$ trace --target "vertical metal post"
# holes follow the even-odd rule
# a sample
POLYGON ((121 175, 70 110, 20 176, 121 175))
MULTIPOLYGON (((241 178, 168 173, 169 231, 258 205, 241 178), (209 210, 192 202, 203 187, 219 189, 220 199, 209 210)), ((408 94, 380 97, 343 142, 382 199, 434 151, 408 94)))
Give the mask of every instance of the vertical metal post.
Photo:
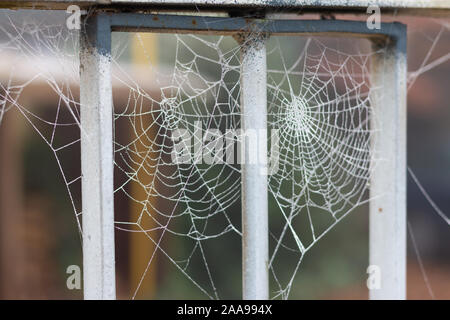
POLYGON ((242 142, 244 161, 242 168, 242 223, 243 277, 243 299, 268 299, 268 206, 267 155, 267 126, 266 49, 266 36, 261 33, 244 35, 240 35, 238 40, 241 44, 241 105, 242 109, 241 126, 245 135, 242 142), (251 153, 258 152, 256 163, 254 162, 255 155, 251 153), (249 136, 256 135, 258 142, 249 136))
POLYGON ((377 158, 379 163, 374 167, 370 186, 371 192, 371 197, 375 197, 370 203, 370 265, 375 267, 376 273, 372 275, 380 278, 379 286, 370 287, 370 299, 406 299, 406 293, 406 177, 406 102, 407 88, 406 27, 400 24, 395 24, 399 31, 399 36, 382 43, 374 42, 373 48, 377 51, 372 61, 371 78, 374 91, 372 101, 376 120, 372 122, 376 131, 373 144, 373 156, 377 158))
POLYGON ((83 259, 84 273, 84 299, 115 299, 115 270, 114 235, 113 159, 113 113, 111 71, 111 34, 108 16, 99 14, 85 18, 81 35, 80 68, 81 137, 82 196, 83 259))

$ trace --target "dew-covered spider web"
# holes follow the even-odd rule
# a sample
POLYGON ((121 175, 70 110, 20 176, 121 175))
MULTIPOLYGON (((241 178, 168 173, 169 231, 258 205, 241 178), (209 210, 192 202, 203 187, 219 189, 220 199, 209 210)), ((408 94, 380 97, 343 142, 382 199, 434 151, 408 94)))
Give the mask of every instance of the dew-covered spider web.
MULTIPOLYGON (((149 37, 139 33, 115 33, 113 37, 112 61, 114 113, 114 165, 116 243, 128 253, 118 256, 118 264, 127 259, 134 261, 128 269, 135 273, 129 287, 130 298, 144 297, 150 282, 157 281, 167 269, 177 276, 165 282, 167 298, 176 281, 188 288, 185 292, 196 297, 216 299, 239 296, 241 277, 241 177, 242 165, 240 157, 241 129, 240 45, 231 37, 212 35, 161 35, 149 37), (150 52, 148 43, 157 44, 158 52, 150 52)), ((305 255, 350 212, 362 212, 369 198, 371 170, 385 155, 373 154, 370 149, 377 126, 377 113, 371 105, 371 96, 377 89, 370 84, 370 62, 374 52, 368 41, 311 37, 272 37, 267 42, 267 65, 268 131, 277 133, 277 139, 266 141, 270 156, 276 158, 277 168, 269 176, 269 209, 271 298, 290 298, 305 255)), ((80 197, 81 177, 79 166, 80 137, 84 134, 80 123, 78 49, 79 34, 77 30, 66 31, 63 19, 53 21, 26 12, 31 19, 18 20, 10 12, 3 12, 0 45, 1 90, 0 126, 6 120, 9 112, 19 112, 54 154, 56 167, 52 174, 60 172, 66 186, 80 235, 82 214, 80 197)), ((427 54, 418 70, 410 73, 410 85, 422 73, 450 59, 447 53, 431 60, 431 54, 427 54)), ((430 35, 430 50, 450 30, 446 22, 438 21, 440 33, 430 35)), ((444 213, 437 208, 438 214, 449 223, 444 213)))
POLYGON ((269 62, 273 56, 274 68, 269 70, 269 102, 270 126, 280 129, 280 169, 270 177, 270 193, 277 205, 272 211, 281 213, 282 219, 278 220, 279 229, 271 228, 274 249, 270 261, 271 270, 282 297, 287 298, 296 273, 305 254, 328 230, 349 212, 368 200, 367 194, 370 172, 370 162, 377 161, 376 156, 370 153, 371 135, 377 128, 371 128, 370 119, 374 117, 370 102, 370 92, 369 67, 371 52, 360 43, 355 52, 343 51, 346 41, 342 39, 336 49, 327 39, 304 39, 295 38, 282 40, 301 44, 297 49, 298 54, 287 57, 281 39, 275 39, 274 47, 269 54, 269 62), (287 253, 296 257, 297 262, 291 261, 292 272, 286 272, 286 267, 278 263, 283 272, 277 273, 277 257, 287 253), (288 275, 284 282, 279 278, 288 275))
MULTIPOLYGON (((175 36, 173 67, 167 72, 168 76, 160 75, 153 65, 145 68, 158 84, 156 92, 149 92, 137 83, 128 83, 129 95, 123 110, 115 114, 116 135, 115 139, 116 167, 124 177, 115 193, 123 193, 140 207, 135 220, 117 221, 118 228, 145 233, 151 242, 210 297, 220 298, 214 279, 214 262, 209 258, 216 249, 208 245, 208 241, 227 235, 240 238, 240 161, 233 155, 240 148, 235 145, 241 138, 234 135, 240 128, 239 46, 229 37, 175 36), (171 257, 163 244, 168 237, 180 238, 190 245, 189 256, 171 257), (207 276, 206 286, 202 286, 188 271, 191 266, 198 268, 199 260, 207 276), (143 190, 138 198, 129 192, 137 186, 143 190), (174 151, 181 158, 179 163, 174 162, 174 151), (124 138, 118 132, 132 132, 124 138), (234 148, 233 153, 227 153, 227 148, 234 148)), ((273 250, 269 265, 278 290, 276 295, 287 297, 300 261, 307 250, 347 213, 367 200, 365 193, 370 175, 369 165, 371 160, 370 145, 370 94, 369 71, 370 53, 349 53, 330 48, 319 39, 304 39, 298 37, 291 39, 273 39, 268 56, 269 65, 268 108, 270 130, 279 130, 278 154, 278 167, 269 178, 270 193, 273 199, 271 211, 273 250), (295 257, 290 272, 276 270, 278 257, 286 254, 286 250, 295 257), (298 50, 286 57, 282 45, 290 40, 298 43, 298 50), (288 282, 282 278, 289 273, 288 282)))

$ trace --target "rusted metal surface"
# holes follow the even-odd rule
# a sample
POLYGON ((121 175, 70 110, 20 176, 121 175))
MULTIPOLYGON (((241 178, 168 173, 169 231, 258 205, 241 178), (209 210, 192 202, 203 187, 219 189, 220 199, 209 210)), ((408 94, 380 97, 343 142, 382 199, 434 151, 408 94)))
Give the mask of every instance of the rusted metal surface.
POLYGON ((247 9, 251 10, 258 9, 270 11, 321 12, 325 11, 343 13, 357 13, 366 14, 367 7, 371 5, 378 5, 383 13, 430 16, 448 16, 450 9, 450 1, 446 0, 380 0, 376 1, 366 0, 38 0, 34 1, 26 0, 0 0, 0 7, 6 8, 65 9, 71 4, 75 4, 85 8, 93 6, 99 6, 106 9, 113 10, 140 11, 147 8, 156 10, 173 9, 182 9, 195 11, 202 10, 229 11, 235 9, 247 9))
POLYGON ((183 16, 156 14, 118 13, 99 13, 109 22, 112 31, 121 31, 169 33, 215 34, 216 35, 236 35, 242 33, 252 33, 256 30, 261 33, 277 35, 329 36, 338 37, 359 37, 372 39, 381 38, 395 38, 399 36, 399 28, 395 27, 402 25, 398 23, 380 23, 380 29, 368 29, 365 21, 325 20, 277 20, 241 18, 225 19, 221 17, 204 17, 181 15, 183 16))

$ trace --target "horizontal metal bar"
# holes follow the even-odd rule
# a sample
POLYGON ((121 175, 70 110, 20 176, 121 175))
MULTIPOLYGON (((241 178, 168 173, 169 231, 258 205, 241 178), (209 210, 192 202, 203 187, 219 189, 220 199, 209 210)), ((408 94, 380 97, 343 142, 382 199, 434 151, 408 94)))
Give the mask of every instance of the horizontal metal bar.
POLYGON ((15 8, 65 9, 68 5, 73 4, 86 8, 98 5, 108 9, 120 8, 130 11, 137 11, 146 8, 150 8, 161 10, 172 8, 192 10, 204 10, 225 11, 243 9, 258 9, 282 11, 289 11, 314 12, 329 11, 339 13, 355 13, 366 14, 366 10, 369 5, 378 5, 383 13, 387 13, 426 16, 449 16, 450 12, 450 1, 446 0, 422 0, 418 1, 412 0, 0 0, 0 7, 15 8))
POLYGON ((367 28, 366 22, 360 21, 332 20, 278 20, 238 18, 210 17, 206 17, 179 15, 170 15, 127 13, 101 13, 109 16, 112 31, 129 31, 171 33, 193 33, 222 34, 227 35, 246 32, 259 32, 280 35, 311 35, 357 37, 371 38, 382 37, 387 37, 393 39, 399 38, 403 33, 406 27, 400 23, 381 23, 380 29, 371 29, 367 28))

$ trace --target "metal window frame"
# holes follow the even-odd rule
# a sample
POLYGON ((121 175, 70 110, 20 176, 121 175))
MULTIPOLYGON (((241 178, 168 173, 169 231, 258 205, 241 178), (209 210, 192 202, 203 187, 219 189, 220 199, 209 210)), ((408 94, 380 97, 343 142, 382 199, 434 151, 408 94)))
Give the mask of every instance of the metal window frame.
POLYGON ((378 6, 384 14, 438 17, 448 17, 450 12, 450 3, 446 0, 429 0, 425 1, 403 0, 279 0, 275 1, 259 0, 0 0, 0 7, 16 9, 17 8, 44 9, 54 10, 59 9, 65 10, 70 5, 77 5, 84 9, 99 8, 113 10, 139 11, 146 10, 187 11, 196 12, 200 10, 207 11, 223 12, 249 10, 261 10, 265 12, 292 12, 309 13, 332 12, 347 14, 365 14, 369 6, 378 6))
MULTIPOLYGON (((370 190, 375 195, 383 194, 370 202, 370 264, 378 266, 381 273, 381 287, 370 289, 370 299, 405 299, 406 295, 406 63, 406 26, 399 23, 381 23, 380 29, 368 29, 366 23, 361 21, 325 20, 275 20, 222 17, 148 14, 142 13, 111 13, 99 11, 84 16, 81 37, 80 66, 81 80, 80 84, 82 176, 84 289, 85 299, 115 299, 113 177, 113 113, 111 77, 111 33, 116 31, 171 33, 192 33, 239 36, 243 44, 241 51, 241 68, 243 123, 244 128, 262 129, 266 123, 266 53, 265 40, 268 35, 290 35, 359 37, 371 40, 375 48, 381 48, 372 60, 372 85, 384 88, 383 92, 375 93, 372 100, 377 112, 381 126, 373 150, 386 156, 382 165, 374 169, 370 190), (247 121, 250 115, 258 115, 251 121, 247 121), (255 40, 255 33, 263 35, 255 40)), ((268 168, 260 165, 244 165, 242 174, 243 192, 243 299, 268 299, 268 228, 267 179, 260 173, 268 168)))

